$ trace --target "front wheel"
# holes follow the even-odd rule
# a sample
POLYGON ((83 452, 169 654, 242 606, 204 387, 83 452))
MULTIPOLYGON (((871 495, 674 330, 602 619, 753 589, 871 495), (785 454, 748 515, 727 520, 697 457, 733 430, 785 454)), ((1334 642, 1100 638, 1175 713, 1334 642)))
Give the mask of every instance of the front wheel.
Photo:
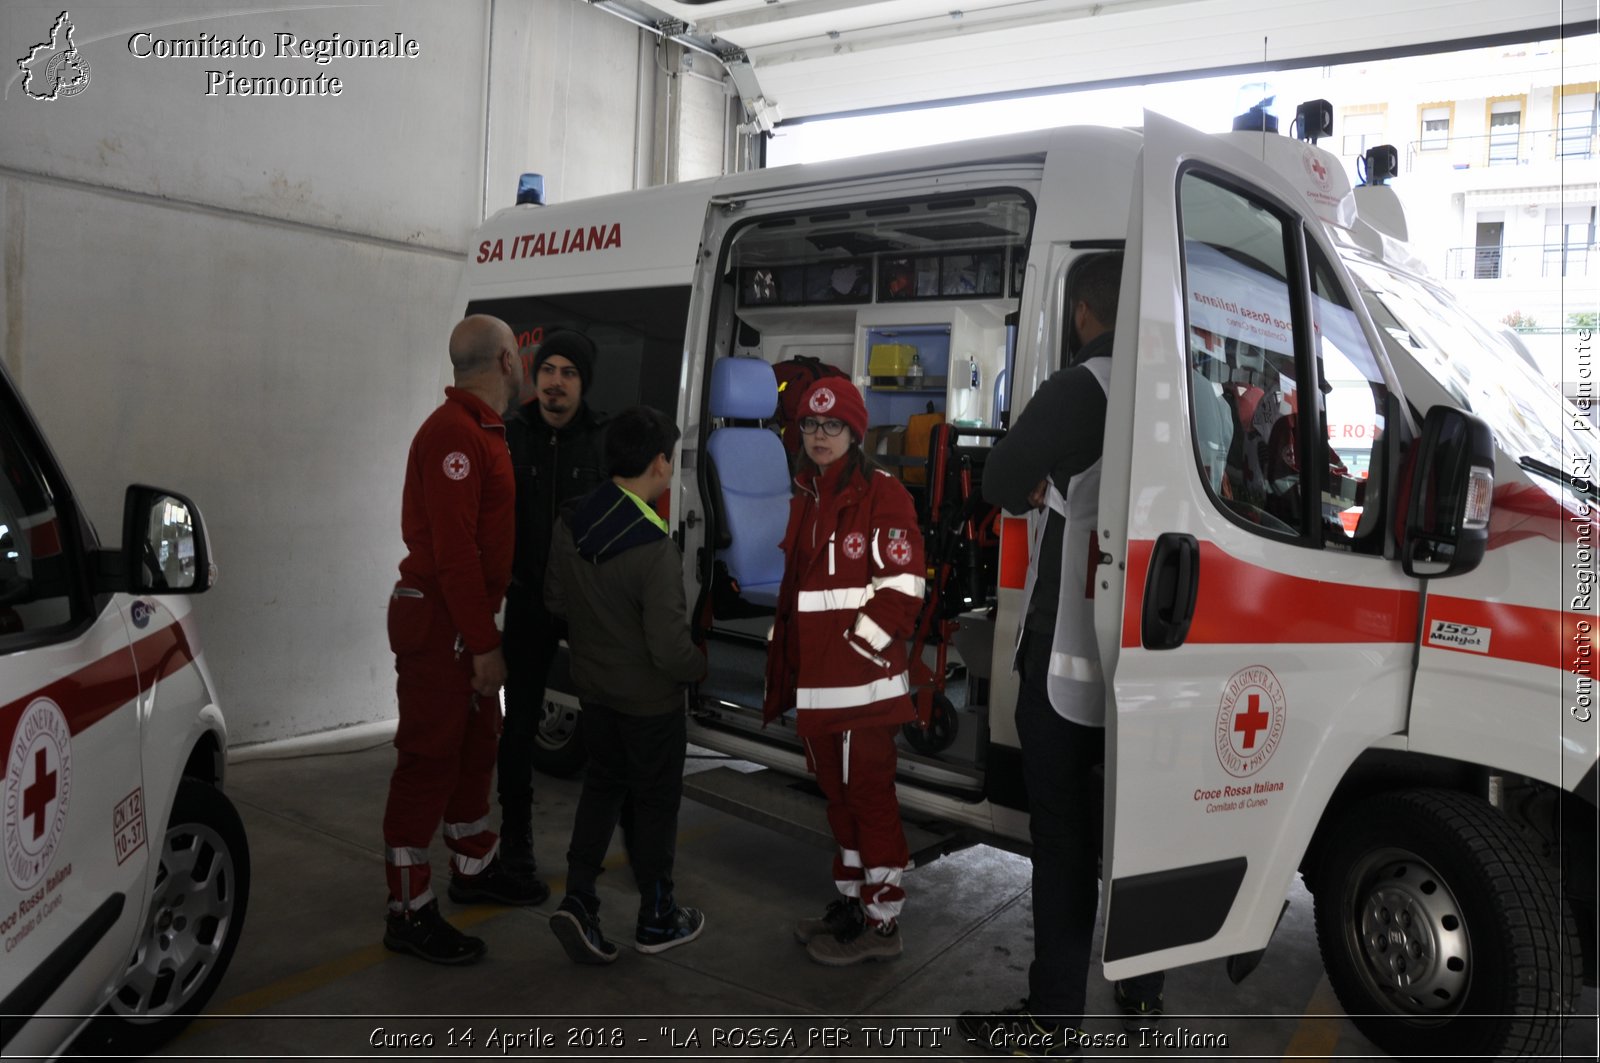
POLYGON ((1575 936, 1547 873, 1514 825, 1485 801, 1459 792, 1420 790, 1377 795, 1351 808, 1329 833, 1331 840, 1312 875, 1317 935, 1328 977, 1344 1009, 1366 1036, 1389 1054, 1522 1056, 1547 1052, 1556 1044, 1565 1010, 1578 992, 1575 936))
POLYGON ((227 969, 242 931, 249 895, 250 861, 245 830, 233 805, 218 788, 195 779, 182 778, 162 843, 150 907, 135 951, 118 991, 86 1032, 84 1043, 103 1045, 120 1052, 146 1053, 173 1037, 205 1007, 227 969))

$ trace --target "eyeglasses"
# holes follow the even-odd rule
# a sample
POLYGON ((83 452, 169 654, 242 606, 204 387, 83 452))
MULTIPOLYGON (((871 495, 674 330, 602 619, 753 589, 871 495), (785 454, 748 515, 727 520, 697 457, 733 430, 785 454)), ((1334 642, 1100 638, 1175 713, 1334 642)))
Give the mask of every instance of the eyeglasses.
POLYGON ((830 437, 836 437, 842 433, 847 426, 844 422, 836 419, 820 420, 813 417, 806 417, 799 420, 799 426, 802 433, 809 435, 815 434, 819 431, 830 437))

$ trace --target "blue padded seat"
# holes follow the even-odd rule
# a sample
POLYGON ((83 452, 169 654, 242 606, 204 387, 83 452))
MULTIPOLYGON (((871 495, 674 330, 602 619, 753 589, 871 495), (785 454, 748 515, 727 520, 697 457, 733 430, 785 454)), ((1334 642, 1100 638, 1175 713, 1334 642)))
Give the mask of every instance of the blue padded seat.
MULTIPOLYGON (((717 555, 739 587, 740 598, 757 605, 775 606, 784 568, 781 545, 787 522, 791 492, 788 458, 779 436, 767 428, 726 425, 712 429, 706 447, 722 489, 720 519, 730 541, 717 555)), ((710 384, 709 416, 722 421, 762 421, 773 416, 778 404, 777 382, 771 364, 761 359, 727 357, 714 362, 710 384)))

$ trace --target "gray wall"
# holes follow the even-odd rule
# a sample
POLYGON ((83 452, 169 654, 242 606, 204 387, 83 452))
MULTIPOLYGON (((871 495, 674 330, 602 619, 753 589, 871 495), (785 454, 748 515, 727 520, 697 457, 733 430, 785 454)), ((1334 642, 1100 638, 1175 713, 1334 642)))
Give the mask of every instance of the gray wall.
MULTIPOLYGON (((228 16, 194 19, 192 3, 147 2, 73 6, 76 45, 90 66, 90 85, 73 98, 28 99, 12 66, 0 102, 0 237, 5 357, 107 542, 116 539, 124 485, 135 480, 179 488, 201 504, 222 571, 219 586, 198 601, 201 636, 237 745, 310 733, 393 717, 392 666, 383 631, 386 596, 402 551, 397 519, 406 448, 417 425, 438 401, 460 267, 472 229, 487 212, 509 205, 521 170, 544 170, 552 197, 569 199, 633 188, 663 168, 655 154, 660 85, 652 37, 574 0, 434 0, 287 10, 241 3, 228 16), (337 59, 327 65, 270 56, 276 31, 308 37, 410 35, 422 48, 415 60, 337 59), (340 76, 345 86, 339 98, 207 98, 205 69, 233 69, 247 76, 340 76), (129 54, 128 36, 143 29, 159 38, 213 35, 265 39, 267 59, 139 59, 129 54)), ((0 10, 0 36, 9 57, 48 37, 59 3, 10 0, 0 10)), ((694 96, 698 125, 725 120, 725 99, 694 96)))

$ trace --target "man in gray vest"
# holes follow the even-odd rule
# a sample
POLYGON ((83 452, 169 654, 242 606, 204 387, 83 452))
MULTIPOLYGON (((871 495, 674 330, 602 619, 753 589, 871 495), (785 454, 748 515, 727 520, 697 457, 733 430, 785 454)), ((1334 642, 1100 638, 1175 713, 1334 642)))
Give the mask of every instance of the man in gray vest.
MULTIPOLYGON (((1016 1007, 962 1016, 959 1026, 967 1038, 985 1049, 1050 1040, 1048 1055, 1069 1055, 1084 1014, 1092 937, 1097 909, 1103 790, 1105 689, 1094 628, 1094 592, 1099 550, 1096 540, 1102 451, 1122 255, 1108 252, 1088 259, 1069 274, 1072 326, 1077 338, 1077 358, 1043 383, 1007 435, 994 446, 984 469, 983 496, 1013 515, 1029 514, 1033 533, 1024 621, 1014 664, 1020 677, 1016 719, 1029 803, 1033 869, 1034 960, 1029 968, 1029 995, 1016 1007)), ((1154 1021, 1162 1013, 1162 973, 1116 982, 1114 994, 1131 1030, 1154 1021)))

